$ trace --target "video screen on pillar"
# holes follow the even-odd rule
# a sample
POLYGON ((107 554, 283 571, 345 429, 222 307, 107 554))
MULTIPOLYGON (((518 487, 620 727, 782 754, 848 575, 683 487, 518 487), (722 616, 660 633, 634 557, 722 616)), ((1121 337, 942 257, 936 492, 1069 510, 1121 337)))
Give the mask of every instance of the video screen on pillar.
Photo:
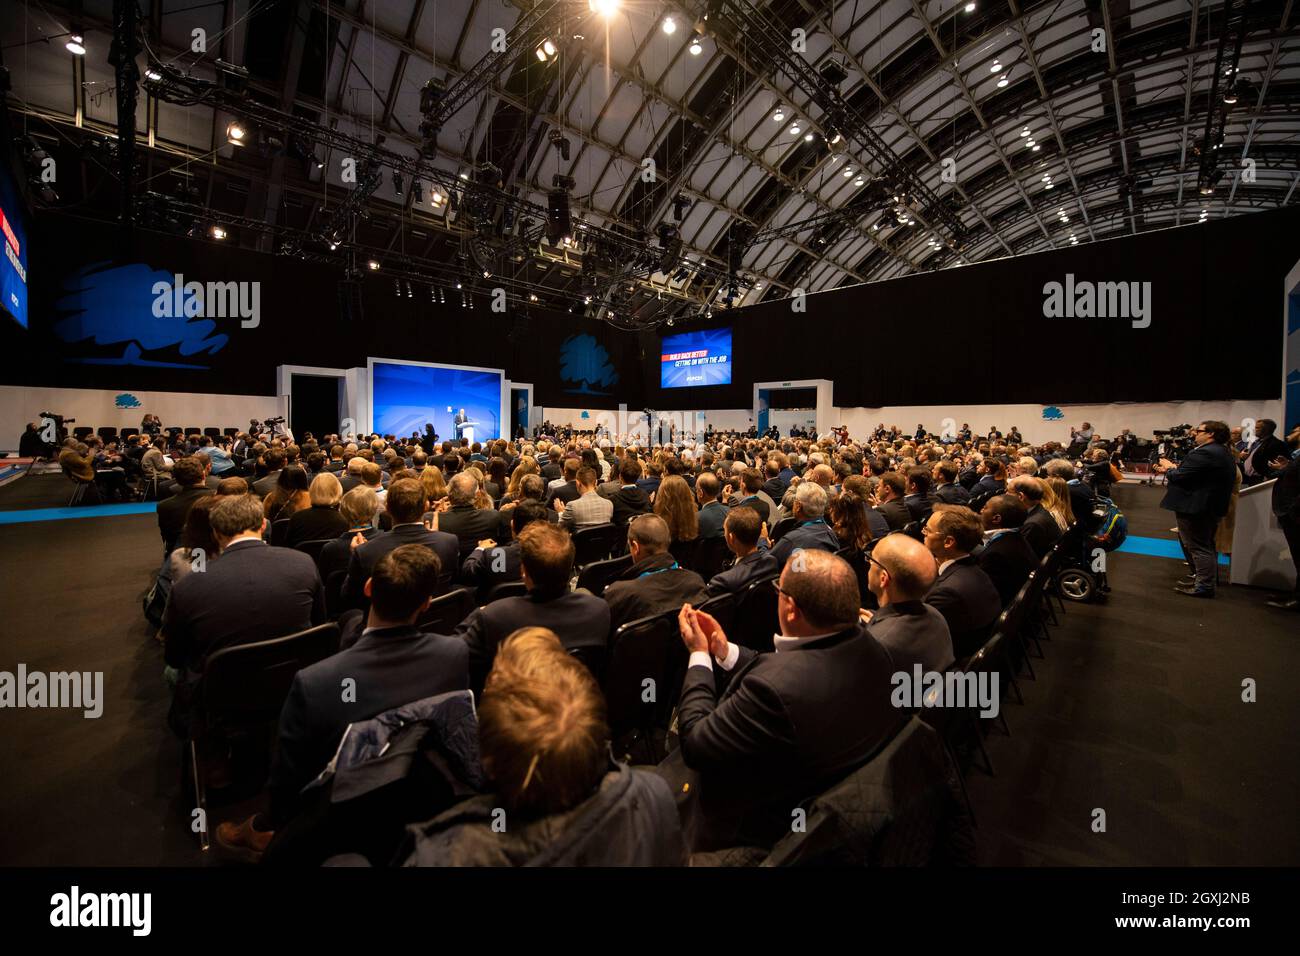
POLYGON ((691 387, 732 384, 732 333, 730 327, 710 330, 691 332, 663 337, 661 341, 661 388, 691 387))

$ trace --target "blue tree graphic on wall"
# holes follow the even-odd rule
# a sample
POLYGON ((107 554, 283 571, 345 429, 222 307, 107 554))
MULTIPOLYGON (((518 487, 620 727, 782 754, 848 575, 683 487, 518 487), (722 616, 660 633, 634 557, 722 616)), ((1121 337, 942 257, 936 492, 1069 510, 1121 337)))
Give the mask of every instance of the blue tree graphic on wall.
POLYGON ((611 392, 597 390, 618 384, 619 377, 605 348, 589 333, 570 335, 562 344, 560 350, 560 377, 567 382, 579 383, 579 387, 566 389, 566 391, 586 394, 607 395, 611 392))

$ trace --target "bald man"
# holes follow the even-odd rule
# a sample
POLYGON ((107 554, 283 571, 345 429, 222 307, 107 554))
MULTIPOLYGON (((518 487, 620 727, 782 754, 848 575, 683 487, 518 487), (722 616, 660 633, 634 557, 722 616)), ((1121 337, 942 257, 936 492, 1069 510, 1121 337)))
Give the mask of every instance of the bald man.
POLYGON ((920 663, 926 671, 940 672, 954 662, 953 644, 948 625, 942 613, 923 601, 937 577, 937 565, 934 557, 924 544, 905 534, 895 533, 882 538, 869 555, 868 586, 877 599, 879 610, 862 614, 869 619, 867 632, 889 651, 896 670, 910 672, 914 664, 920 663))
MULTIPOLYGON (((889 702, 893 666, 888 653, 866 634, 858 617, 856 575, 844 560, 829 552, 807 549, 796 552, 786 564, 779 581, 778 614, 780 633, 774 637, 774 652, 763 654, 731 642, 713 617, 686 604, 678 621, 690 658, 679 705, 678 722, 682 755, 687 766, 701 774, 699 797, 704 823, 695 848, 701 850, 743 845, 769 847, 789 830, 791 809, 861 763, 895 732, 902 716, 889 702)), ((752 644, 755 635, 741 637, 752 644)))

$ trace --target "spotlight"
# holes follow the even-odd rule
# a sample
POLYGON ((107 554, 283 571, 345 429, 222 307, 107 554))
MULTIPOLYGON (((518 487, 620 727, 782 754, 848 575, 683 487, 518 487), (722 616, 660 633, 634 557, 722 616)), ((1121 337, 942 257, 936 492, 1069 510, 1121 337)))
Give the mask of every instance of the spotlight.
POLYGON ((668 16, 663 20, 662 27, 663 32, 667 35, 671 35, 675 33, 677 26, 675 20, 672 16, 668 16))
POLYGON ((158 81, 162 79, 162 74, 156 69, 152 67, 148 67, 145 72, 145 79, 152 81, 158 81))
POLYGON ((380 268, 380 263, 374 259, 370 259, 367 264, 370 271, 378 271, 380 268))
POLYGON ((853 167, 847 166, 843 171, 842 175, 846 178, 852 177, 853 173, 853 167))
POLYGON ((806 142, 810 142, 814 140, 814 135, 811 131, 805 134, 804 139, 806 142))
POLYGON ((832 146, 838 145, 842 140, 842 134, 837 133, 830 139, 829 144, 832 146))
POLYGON ((1036 144, 1032 146, 1032 151, 1039 151, 1041 147, 1036 144))
POLYGON ((84 36, 79 32, 75 30, 69 34, 68 39, 65 44, 65 48, 70 52, 79 56, 85 55, 86 49, 84 45, 84 36))
POLYGON ((227 141, 233 145, 243 145, 247 134, 245 128, 237 121, 233 121, 228 124, 226 131, 227 141))
POLYGON ((209 232, 210 237, 217 240, 224 240, 227 236, 226 231, 220 226, 215 224, 210 227, 209 232))
POLYGON ((435 188, 430 197, 431 204, 435 206, 441 206, 445 198, 441 190, 435 188))
POLYGON ((854 182, 854 187, 862 187, 866 181, 863 178, 859 177, 854 182))
POLYGON ((1235 83, 1223 93, 1223 102, 1228 105, 1235 105, 1238 101, 1238 94, 1235 83))
POLYGON ((315 165, 318 170, 323 170, 325 166, 324 160, 317 158, 315 161, 315 165))
POLYGON ((617 11, 619 7, 619 0, 589 0, 589 6, 590 10, 606 18, 612 17, 617 11))
POLYGON ((968 14, 975 12, 976 8, 976 2, 967 2, 963 10, 968 14))
POLYGON ((776 122, 783 122, 786 115, 782 107, 778 106, 772 115, 772 119, 776 122))
POLYGON ((697 56, 702 53, 703 48, 700 37, 696 34, 693 38, 688 48, 690 55, 697 56))
POLYGON ((789 133, 796 136, 800 134, 802 128, 796 123, 789 128, 789 133))
POLYGON ((998 81, 996 85, 999 88, 1005 88, 1009 84, 1009 80, 1008 75, 1004 74, 998 81))
POLYGON ((548 38, 543 41, 536 50, 535 53, 539 61, 545 63, 557 55, 558 49, 553 41, 548 38))
POLYGON ((1000 63, 1000 61, 995 59, 993 63, 990 67, 990 73, 997 73, 1001 71, 1003 67, 1000 63))

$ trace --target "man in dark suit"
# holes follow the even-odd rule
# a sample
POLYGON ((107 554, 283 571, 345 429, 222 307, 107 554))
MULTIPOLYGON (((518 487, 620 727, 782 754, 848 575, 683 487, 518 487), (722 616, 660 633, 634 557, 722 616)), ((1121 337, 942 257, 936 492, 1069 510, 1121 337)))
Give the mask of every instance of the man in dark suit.
POLYGON ((270 547, 261 539, 266 524, 260 502, 252 495, 222 497, 210 510, 210 521, 221 556, 208 556, 202 572, 191 572, 175 582, 162 623, 165 661, 181 672, 169 720, 178 734, 186 736, 190 706, 209 655, 224 648, 285 636, 324 622, 326 609, 323 589, 313 561, 307 554, 291 549, 270 547))
POLYGON ((491 539, 481 540, 475 549, 465 559, 460 569, 459 582, 467 586, 473 587, 480 602, 484 601, 495 585, 522 580, 521 569, 521 547, 518 539, 524 528, 535 521, 549 521, 546 509, 536 501, 523 500, 509 511, 512 534, 512 540, 503 544, 491 539))
POLYGON ((680 615, 681 634, 690 656, 677 714, 682 760, 700 775, 698 794, 704 825, 694 848, 701 850, 742 845, 768 847, 791 829, 791 809, 867 759, 894 734, 906 717, 889 704, 892 663, 888 653, 866 633, 858 618, 858 592, 855 574, 848 564, 833 554, 811 551, 782 571, 778 600, 779 628, 774 652, 761 654, 730 642, 715 618, 686 605, 680 615))
POLYGON ((168 554, 177 547, 186 523, 189 511, 195 501, 212 494, 213 490, 207 487, 203 465, 197 457, 191 456, 177 460, 172 472, 181 490, 157 504, 157 521, 164 544, 164 553, 168 554))
POLYGON ((1288 435, 1289 453, 1285 456, 1278 456, 1269 462, 1269 476, 1277 479, 1271 493, 1271 506, 1287 541, 1293 565, 1296 571, 1296 583, 1291 595, 1265 602, 1270 606, 1288 610, 1300 610, 1300 425, 1296 425, 1288 435))
POLYGON ((821 550, 834 553, 842 546, 834 532, 826 522, 824 516, 827 503, 827 494, 821 486, 811 481, 802 481, 797 487, 792 508, 796 524, 794 528, 784 534, 771 548, 771 555, 777 567, 782 567, 793 553, 799 549, 821 550))
POLYGON ((1010 604, 1038 563, 1034 551, 1020 531, 1028 510, 1016 495, 1005 494, 991 497, 984 505, 980 515, 985 534, 985 542, 975 556, 981 569, 989 576, 998 592, 1003 609, 1010 604))
POLYGON ((1179 466, 1163 457, 1153 470, 1166 477, 1169 485, 1160 507, 1175 512, 1179 537, 1188 565, 1195 570, 1191 580, 1179 584, 1175 589, 1179 593, 1196 598, 1214 598, 1217 577, 1215 536, 1219 521, 1227 513, 1235 478, 1236 462, 1226 446, 1230 436, 1228 427, 1224 422, 1211 420, 1200 423, 1193 434, 1195 446, 1179 466))
POLYGON ((1061 536, 1062 532, 1053 515, 1044 508, 1041 503, 1047 488, 1042 479, 1026 475, 1020 475, 1010 480, 1008 487, 1008 493, 1014 494, 1022 500, 1028 511, 1021 531, 1040 560, 1054 545, 1061 536))
POLYGON ((463 430, 465 425, 469 420, 464 408, 461 408, 455 416, 453 421, 455 437, 459 440, 463 438, 463 430))
POLYGON ((720 499, 721 493, 721 486, 717 476, 710 472, 704 472, 696 479, 695 492, 700 505, 698 516, 700 540, 723 537, 723 526, 730 510, 720 499))
POLYGON ((706 596, 711 597, 728 593, 738 595, 744 592, 754 581, 775 575, 780 569, 770 552, 759 548, 762 521, 754 509, 734 509, 727 513, 724 529, 724 536, 728 549, 737 557, 734 565, 711 578, 706 587, 706 596))
POLYGON ((563 482, 557 485, 548 485, 547 496, 544 504, 550 508, 555 508, 554 503, 557 498, 567 505, 578 498, 582 494, 582 490, 578 487, 577 475, 583 464, 581 460, 576 458, 567 458, 563 466, 563 482))
POLYGON ((938 575, 925 598, 926 603, 938 610, 947 622, 955 656, 964 658, 976 653, 988 639, 1002 610, 1000 595, 993 582, 971 555, 983 542, 983 531, 979 517, 963 505, 940 504, 936 506, 923 529, 925 545, 938 563, 938 575))
POLYGON ((774 501, 781 501, 788 487, 788 482, 782 479, 780 461, 775 457, 769 457, 766 462, 765 471, 766 480, 761 489, 774 501))
POLYGON ((911 513, 904 500, 906 492, 906 479, 899 472, 889 471, 882 475, 876 491, 877 503, 875 510, 885 517, 891 531, 901 531, 912 519, 911 513))
POLYGON ((527 596, 503 598, 477 609, 457 627, 455 634, 467 643, 469 649, 470 687, 480 693, 501 642, 517 629, 525 627, 545 627, 555 632, 567 650, 585 647, 606 648, 611 631, 609 606, 586 590, 569 591, 568 586, 574 560, 574 548, 569 534, 551 523, 538 520, 529 524, 520 534, 521 574, 528 591, 527 596))
POLYGON ((275 487, 278 481, 280 472, 284 467, 286 460, 285 452, 278 448, 272 448, 267 450, 264 456, 264 460, 268 470, 266 476, 252 483, 252 491, 260 497, 265 498, 275 487))
MULTIPOLYGON (((612 520, 617 527, 626 527, 630 518, 635 515, 649 512, 651 507, 648 497, 635 483, 642 473, 641 463, 629 457, 624 459, 620 466, 619 473, 621 484, 617 490, 606 495, 614 504, 612 520)), ((598 492, 607 485, 601 485, 598 492)))
POLYGON ((1289 450, 1284 442, 1276 436, 1277 423, 1270 419, 1260 419, 1256 424, 1256 439, 1248 445, 1242 459, 1243 483, 1247 485, 1254 485, 1269 479, 1271 468, 1270 463, 1278 458, 1289 456, 1289 450))
POLYGON ((627 527, 628 550, 634 560, 631 568, 605 590, 603 597, 610 607, 612 632, 625 623, 680 607, 684 603, 697 601, 703 596, 705 584, 699 575, 693 571, 681 568, 669 550, 670 536, 667 524, 659 515, 647 514, 634 517, 627 527))
POLYGON ((270 812, 268 818, 250 817, 241 824, 222 822, 217 831, 217 842, 250 860, 265 850, 275 830, 292 819, 299 806, 298 793, 321 772, 333 756, 347 726, 409 703, 468 687, 468 650, 464 642, 450 636, 422 632, 414 625, 429 604, 440 573, 435 555, 420 545, 404 545, 378 560, 364 590, 371 603, 365 629, 348 649, 297 671, 280 715, 276 752, 269 779, 270 812))
POLYGON ((869 556, 867 583, 878 604, 878 610, 861 612, 868 621, 867 632, 887 650, 896 669, 910 672, 917 663, 926 671, 941 672, 954 661, 953 645, 947 624, 942 613, 923 602, 936 577, 937 571, 934 558, 925 546, 909 535, 894 533, 880 540, 869 556))
POLYGON ((938 500, 950 504, 966 504, 970 499, 969 491, 957 483, 958 469, 955 463, 949 460, 942 460, 934 464, 932 474, 935 485, 934 493, 938 500))
POLYGON ((906 476, 906 492, 903 502, 913 521, 924 521, 933 508, 937 498, 931 491, 931 473, 926 467, 918 465, 908 469, 906 476))
POLYGON ((390 486, 386 498, 386 508, 394 523, 390 531, 380 533, 367 542, 360 536, 354 536, 354 545, 342 594, 351 605, 358 606, 364 602, 363 587, 378 560, 386 554, 403 544, 420 544, 430 549, 439 559, 441 584, 445 586, 454 576, 459 568, 460 542, 455 535, 426 527, 422 519, 427 507, 427 500, 420 482, 414 479, 399 479, 390 486))
POLYGON ((978 470, 980 476, 978 480, 970 490, 970 497, 973 499, 979 496, 989 494, 1002 494, 1006 486, 1006 465, 998 459, 990 456, 985 458, 981 463, 978 470))
POLYGON ((468 473, 461 473, 454 476, 447 486, 446 510, 438 510, 436 527, 438 531, 456 535, 459 541, 459 556, 454 567, 459 568, 461 563, 478 545, 479 541, 492 538, 497 534, 502 516, 493 509, 481 509, 474 507, 478 486, 475 477, 468 473))

